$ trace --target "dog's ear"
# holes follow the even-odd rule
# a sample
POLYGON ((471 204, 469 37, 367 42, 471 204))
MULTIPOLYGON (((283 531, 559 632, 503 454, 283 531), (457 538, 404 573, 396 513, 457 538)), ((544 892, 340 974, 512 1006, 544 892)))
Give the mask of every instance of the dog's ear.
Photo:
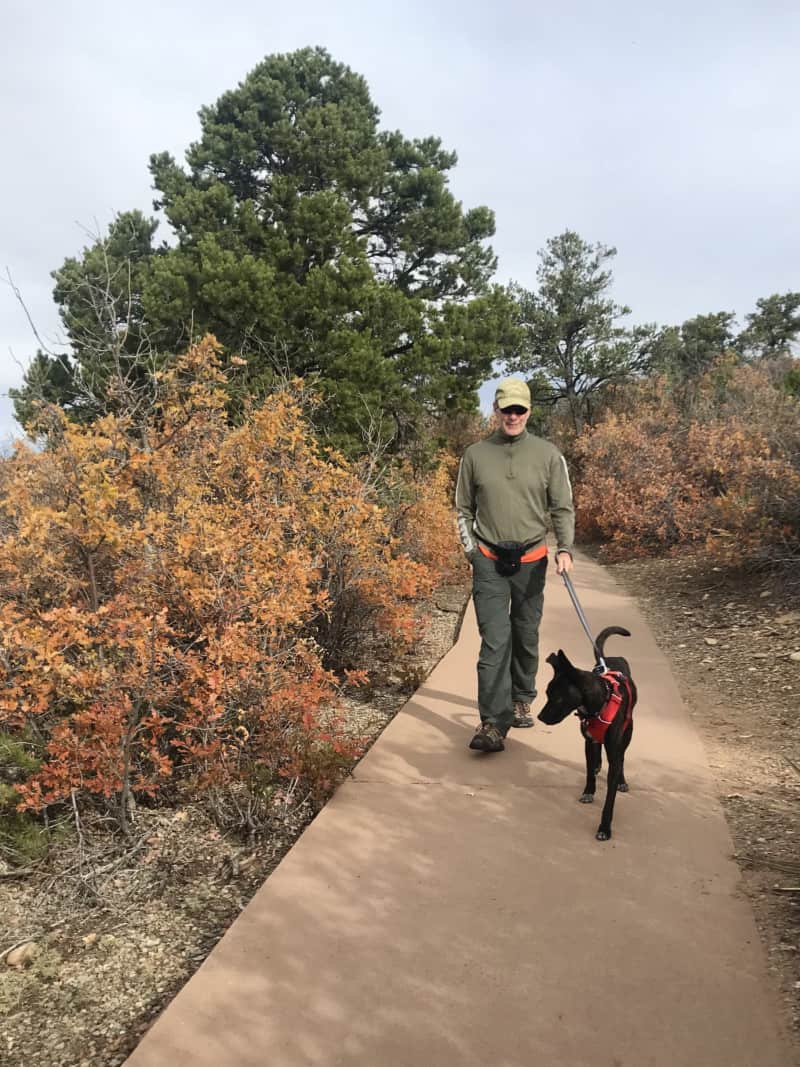
POLYGON ((581 670, 573 664, 562 650, 559 650, 558 657, 558 672, 573 680, 579 678, 581 674, 581 670))

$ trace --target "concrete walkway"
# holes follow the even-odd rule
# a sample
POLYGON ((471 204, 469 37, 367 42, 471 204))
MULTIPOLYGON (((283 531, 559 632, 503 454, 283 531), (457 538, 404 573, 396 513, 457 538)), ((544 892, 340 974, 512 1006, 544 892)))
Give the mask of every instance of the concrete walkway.
MULTIPOLYGON (((466 747, 477 720, 475 664, 479 641, 470 609, 458 641, 252 900, 208 959, 154 1024, 127 1062, 130 1067, 539 1067, 788 1067, 796 1062, 781 1027, 777 998, 732 855, 732 846, 699 740, 683 707, 669 668, 634 603, 592 562, 579 558, 573 578, 594 629, 625 624, 634 637, 610 639, 606 652, 625 654, 632 663, 641 696, 626 770, 631 792, 617 798, 612 842, 594 841, 600 807, 577 804, 583 781, 583 748, 576 721, 512 733, 504 754, 476 755, 466 747)), ((590 650, 562 584, 550 568, 542 633, 542 656, 562 646, 576 662, 591 666, 590 650)), ((551 672, 545 663, 538 684, 542 693, 551 672)))

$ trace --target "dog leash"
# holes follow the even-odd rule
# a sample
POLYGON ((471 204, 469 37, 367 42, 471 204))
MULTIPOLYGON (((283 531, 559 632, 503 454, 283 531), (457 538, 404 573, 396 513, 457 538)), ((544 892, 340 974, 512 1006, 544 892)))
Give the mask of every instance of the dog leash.
POLYGON ((594 653, 596 664, 596 669, 601 673, 606 673, 607 667, 602 655, 600 655, 593 636, 568 573, 565 570, 561 575, 579 619, 586 634, 590 642, 594 653))

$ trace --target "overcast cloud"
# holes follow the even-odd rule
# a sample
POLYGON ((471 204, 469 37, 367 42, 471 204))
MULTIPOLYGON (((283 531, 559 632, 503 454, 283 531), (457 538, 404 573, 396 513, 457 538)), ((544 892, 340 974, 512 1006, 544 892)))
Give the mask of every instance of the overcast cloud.
MULTIPOLYGON (((87 232, 106 226, 115 211, 152 208, 148 155, 166 149, 179 159, 199 133, 198 109, 232 88, 267 54, 319 44, 366 77, 385 126, 412 136, 437 135, 460 156, 450 184, 466 207, 487 203, 497 214, 498 278, 534 287, 538 249, 568 226, 587 239, 617 246, 615 297, 633 308, 631 322, 679 323, 696 314, 729 309, 742 321, 758 297, 800 288, 798 188, 800 169, 800 5, 794 2, 577 2, 408 0, 401 4, 362 0, 303 0, 298 4, 245 0, 112 4, 90 0, 29 3, 0 0, 0 36, 4 43, 0 137, 6 163, 0 172, 0 269, 9 269, 42 336, 51 344, 61 337, 49 273, 88 242, 87 232)), ((0 285, 0 393, 18 384, 37 343, 8 285, 0 285)), ((5 395, 0 402, 0 442, 17 430, 5 395)))

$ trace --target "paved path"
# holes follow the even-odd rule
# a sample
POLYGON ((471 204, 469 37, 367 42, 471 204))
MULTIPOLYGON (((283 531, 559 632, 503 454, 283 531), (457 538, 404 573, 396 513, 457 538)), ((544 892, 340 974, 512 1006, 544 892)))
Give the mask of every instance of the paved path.
MULTIPOLYGON (((504 754, 477 755, 466 748, 476 718, 475 669, 478 641, 471 609, 458 641, 252 900, 211 955, 144 1037, 127 1067, 561 1067, 783 1067, 796 1063, 782 1033, 776 993, 767 978, 765 958, 731 855, 732 847, 699 740, 683 707, 667 664, 639 612, 600 567, 580 558, 575 584, 592 625, 626 624, 634 637, 609 639, 607 652, 623 651, 633 664, 641 698, 627 767, 631 793, 618 796, 612 842, 594 841, 600 809, 576 803, 582 784, 582 744, 574 718, 556 727, 514 732, 504 754)), ((550 573, 542 631, 542 655, 560 646, 588 667, 590 649, 560 580, 550 573)), ((551 671, 545 663, 538 685, 542 692, 551 671)))

